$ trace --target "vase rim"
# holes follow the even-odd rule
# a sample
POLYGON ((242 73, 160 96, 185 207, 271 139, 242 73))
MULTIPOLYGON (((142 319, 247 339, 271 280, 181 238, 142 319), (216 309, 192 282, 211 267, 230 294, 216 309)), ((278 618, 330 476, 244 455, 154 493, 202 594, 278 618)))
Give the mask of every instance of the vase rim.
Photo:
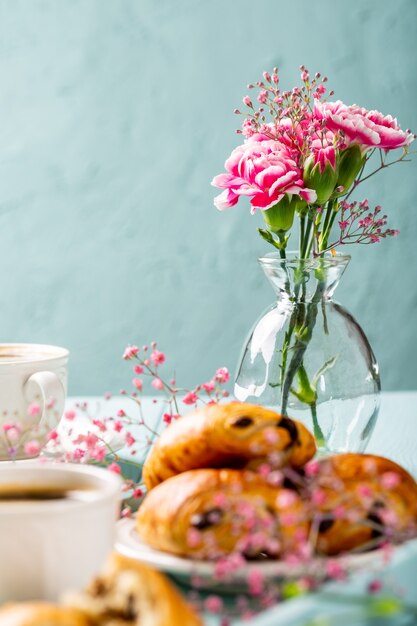
POLYGON ((324 253, 324 255, 320 257, 311 257, 300 259, 298 251, 291 250, 286 253, 286 258, 281 258, 279 252, 269 252, 258 258, 258 262, 262 265, 274 265, 279 264, 279 265, 291 263, 301 263, 306 266, 309 266, 313 268, 324 261, 326 266, 347 265, 351 259, 351 256, 347 254, 337 253, 333 255, 329 252, 324 253))

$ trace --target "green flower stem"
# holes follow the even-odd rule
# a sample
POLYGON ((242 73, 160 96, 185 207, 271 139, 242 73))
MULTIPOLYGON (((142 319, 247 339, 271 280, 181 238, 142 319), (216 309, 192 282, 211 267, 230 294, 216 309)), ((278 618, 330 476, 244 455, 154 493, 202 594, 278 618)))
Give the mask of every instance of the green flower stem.
POLYGON ((328 239, 330 231, 329 226, 331 222, 330 229, 332 224, 332 218, 334 214, 333 208, 335 200, 330 200, 327 206, 326 213, 323 225, 319 239, 319 251, 323 250, 325 247, 324 243, 326 239, 328 239))
POLYGON ((294 379, 298 371, 303 364, 303 359, 312 336, 313 330, 316 322, 318 310, 318 304, 321 300, 325 286, 323 281, 319 281, 315 292, 311 301, 307 306, 306 318, 303 326, 298 333, 292 349, 292 357, 285 374, 282 387, 281 406, 282 413, 286 416, 289 396, 294 379))
MULTIPOLYGON (((308 258, 308 251, 310 247, 310 242, 309 242, 311 230, 313 225, 313 220, 309 217, 308 216, 307 226, 306 224, 305 234, 302 251, 301 252, 301 258, 303 259, 308 258)), ((314 237, 314 232, 313 235, 314 237)))
POLYGON ((286 254, 285 250, 286 244, 286 239, 285 232, 281 231, 277 233, 279 234, 278 235, 280 242, 281 245, 279 249, 281 259, 286 259, 286 254))
POLYGON ((303 258, 304 242, 305 236, 304 232, 305 228, 305 217, 303 214, 300 218, 300 239, 299 250, 300 258, 303 258))
POLYGON ((320 251, 324 251, 327 248, 329 236, 330 236, 331 230, 337 214, 337 211, 333 210, 328 224, 327 229, 322 240, 322 243, 320 247, 320 251))
POLYGON ((315 401, 314 403, 310 404, 310 409, 312 417, 313 427, 313 433, 319 448, 325 447, 326 441, 323 433, 318 421, 317 414, 317 406, 315 401))

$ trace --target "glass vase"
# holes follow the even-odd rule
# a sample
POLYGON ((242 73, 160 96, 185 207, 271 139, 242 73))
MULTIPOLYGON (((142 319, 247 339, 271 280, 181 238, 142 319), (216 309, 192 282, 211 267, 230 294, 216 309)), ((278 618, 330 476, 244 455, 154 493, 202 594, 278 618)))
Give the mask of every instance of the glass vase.
POLYGON ((301 260, 292 252, 284 259, 274 252, 258 260, 278 298, 276 303, 269 307, 255 323, 244 346, 235 381, 234 394, 237 399, 270 407, 303 423, 314 433, 320 454, 350 451, 360 452, 365 449, 377 419, 380 399, 380 382, 378 366, 366 335, 351 314, 331 298, 350 259, 348 255, 340 255, 301 260))

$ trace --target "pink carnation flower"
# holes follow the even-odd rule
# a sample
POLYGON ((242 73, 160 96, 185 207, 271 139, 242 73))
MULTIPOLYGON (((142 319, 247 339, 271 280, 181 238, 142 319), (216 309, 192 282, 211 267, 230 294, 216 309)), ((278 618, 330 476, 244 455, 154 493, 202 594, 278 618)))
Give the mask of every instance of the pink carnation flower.
POLYGON ((255 213, 256 209, 267 210, 279 202, 286 195, 296 195, 310 202, 314 202, 317 197, 315 191, 305 188, 301 170, 293 159, 290 150, 281 142, 268 139, 261 135, 255 135, 236 148, 226 162, 225 167, 228 173, 214 177, 212 185, 226 190, 214 199, 214 203, 217 209, 221 211, 236 205, 241 195, 251 197, 251 213, 255 213))
POLYGON ((377 111, 370 111, 356 105, 348 106, 339 101, 333 102, 323 102, 315 101, 314 114, 316 119, 326 119, 326 128, 334 132, 342 131, 345 136, 347 145, 356 143, 366 148, 378 148, 389 150, 407 146, 413 141, 414 135, 409 131, 402 131, 396 120, 391 115, 385 116, 377 111))

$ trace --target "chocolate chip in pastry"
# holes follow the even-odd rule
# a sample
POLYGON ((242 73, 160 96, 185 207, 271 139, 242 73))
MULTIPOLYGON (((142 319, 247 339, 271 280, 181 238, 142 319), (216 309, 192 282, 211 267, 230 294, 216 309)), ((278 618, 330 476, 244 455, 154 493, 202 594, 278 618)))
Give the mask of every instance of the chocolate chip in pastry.
POLYGON ((70 594, 64 599, 65 603, 80 610, 90 618, 95 626, 172 626, 177 624, 181 626, 202 626, 202 622, 169 581, 164 575, 136 561, 114 553, 108 561, 102 571, 90 584, 84 592, 77 594, 70 594))
POLYGON ((321 494, 314 506, 318 532, 317 549, 322 554, 333 555, 359 548, 375 547, 388 539, 395 541, 414 536, 417 532, 417 485, 414 479, 399 465, 383 457, 367 454, 346 453, 329 457, 319 461, 319 468, 312 484, 312 489, 321 494))
POLYGON ((249 559, 268 557, 276 559, 290 553, 296 553, 300 544, 307 539, 309 527, 307 510, 299 495, 295 491, 271 486, 259 475, 247 470, 215 469, 199 469, 185 472, 167 479, 148 493, 137 514, 137 530, 141 538, 148 544, 157 549, 192 558, 212 560, 237 552, 249 559))
POLYGON ((144 465, 143 477, 148 490, 170 477, 190 469, 205 468, 252 468, 266 460, 273 463, 275 467, 289 466, 300 467, 313 457, 316 451, 315 439, 301 423, 262 407, 236 402, 227 404, 213 404, 187 414, 170 424, 157 440, 144 465))

